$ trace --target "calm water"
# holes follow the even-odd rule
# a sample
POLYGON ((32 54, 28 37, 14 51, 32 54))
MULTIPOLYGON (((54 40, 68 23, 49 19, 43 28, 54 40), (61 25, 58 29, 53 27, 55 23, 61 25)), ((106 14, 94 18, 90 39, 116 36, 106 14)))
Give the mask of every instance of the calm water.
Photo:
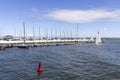
POLYGON ((0 80, 120 80, 120 40, 118 39, 115 40, 106 40, 104 44, 100 46, 97 46, 93 44, 86 44, 82 45, 78 44, 79 45, 65 46, 48 47, 30 48, 29 50, 17 49, 8 49, 5 51, 0 51, 0 80), (43 70, 42 74, 40 76, 37 72, 38 62, 40 61, 42 62, 43 70))

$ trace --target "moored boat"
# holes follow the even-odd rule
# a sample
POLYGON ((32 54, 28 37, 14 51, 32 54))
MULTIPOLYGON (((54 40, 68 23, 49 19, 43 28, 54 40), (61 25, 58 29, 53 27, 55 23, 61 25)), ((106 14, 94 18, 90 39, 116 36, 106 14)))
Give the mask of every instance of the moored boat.
POLYGON ((30 48, 29 47, 25 45, 20 45, 18 46, 17 47, 17 48, 26 49, 30 48))
POLYGON ((17 47, 22 49, 26 49, 30 48, 26 45, 25 44, 25 23, 23 22, 24 35, 24 40, 23 38, 24 42, 23 40, 23 45, 18 45, 17 47))

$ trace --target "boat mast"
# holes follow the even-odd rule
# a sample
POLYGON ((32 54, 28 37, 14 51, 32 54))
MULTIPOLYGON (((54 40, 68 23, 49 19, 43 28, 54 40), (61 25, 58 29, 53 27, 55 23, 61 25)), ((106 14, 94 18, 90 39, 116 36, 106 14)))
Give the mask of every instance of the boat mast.
POLYGON ((0 39, 2 39, 1 34, 1 27, 0 30, 0 39))
POLYGON ((67 39, 69 39, 69 34, 67 29, 67 39))
POLYGON ((53 38, 53 29, 51 27, 51 41, 53 38))
POLYGON ((64 41, 66 36, 65 34, 65 30, 63 30, 64 37, 64 41))
POLYGON ((55 38, 57 41, 57 29, 55 29, 55 38))
POLYGON ((46 45, 48 45, 48 31, 46 27, 46 45))
POLYGON ((34 43, 35 37, 34 28, 33 26, 33 45, 34 43))
POLYGON ((41 35, 40 26, 38 30, 39 32, 39 40, 38 38, 39 42, 39 46, 40 45, 41 35))
POLYGON ((24 33, 24 45, 25 43, 25 23, 23 21, 23 25, 24 33))
POLYGON ((59 30, 60 38, 58 39, 61 39, 61 29, 59 30))
POLYGON ((38 30, 39 30, 39 41, 41 38, 41 33, 40 26, 38 30))
POLYGON ((79 29, 78 31, 79 27, 78 29, 79 24, 77 24, 77 32, 76 36, 78 40, 78 33, 79 29))
POLYGON ((48 40, 48 31, 46 27, 46 40, 48 40))
POLYGON ((71 40, 72 38, 72 30, 70 31, 71 35, 71 40))

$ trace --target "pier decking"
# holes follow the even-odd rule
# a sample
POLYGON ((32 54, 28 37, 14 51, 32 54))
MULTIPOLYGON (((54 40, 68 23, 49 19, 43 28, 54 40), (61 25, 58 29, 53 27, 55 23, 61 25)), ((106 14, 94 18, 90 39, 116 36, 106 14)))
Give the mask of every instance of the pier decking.
MULTIPOLYGON (((87 39, 62 39, 64 40, 59 39, 56 39, 52 40, 33 40, 35 41, 31 40, 27 40, 26 39, 25 44, 29 45, 34 44, 40 44, 53 43, 93 43, 94 41, 95 40, 87 39)), ((20 44, 23 44, 25 42, 22 40, 12 41, 8 41, 0 40, 0 45, 11 45, 16 46, 20 44)))

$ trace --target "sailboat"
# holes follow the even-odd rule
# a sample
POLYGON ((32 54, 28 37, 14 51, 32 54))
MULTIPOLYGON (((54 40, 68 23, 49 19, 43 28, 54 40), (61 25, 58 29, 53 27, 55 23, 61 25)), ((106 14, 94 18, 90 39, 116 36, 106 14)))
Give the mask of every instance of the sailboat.
POLYGON ((97 45, 101 45, 102 43, 99 31, 98 32, 98 36, 96 38, 95 44, 97 45))
POLYGON ((27 49, 30 48, 26 45, 25 44, 25 23, 23 22, 24 35, 23 39, 24 41, 22 45, 16 46, 19 48, 27 49))

